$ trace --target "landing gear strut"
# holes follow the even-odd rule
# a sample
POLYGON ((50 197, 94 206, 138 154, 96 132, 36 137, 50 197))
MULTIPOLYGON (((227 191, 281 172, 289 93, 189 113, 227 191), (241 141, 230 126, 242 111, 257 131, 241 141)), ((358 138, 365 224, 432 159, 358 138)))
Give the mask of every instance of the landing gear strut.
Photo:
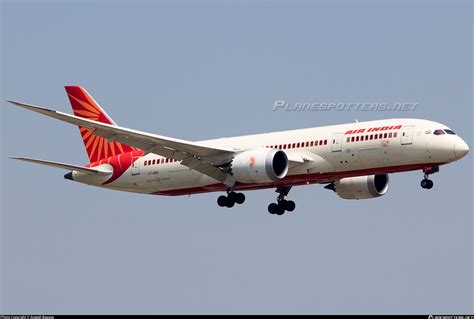
POLYGON ((237 193, 229 189, 228 191, 227 189, 227 196, 223 195, 219 196, 217 200, 218 205, 221 207, 226 207, 230 208, 234 206, 236 204, 243 204, 245 201, 245 195, 242 193, 237 193))
POLYGON ((283 215, 285 211, 291 212, 295 209, 295 205, 294 201, 289 200, 285 200, 285 196, 287 196, 291 188, 291 186, 287 187, 281 187, 276 189, 276 192, 280 194, 278 195, 277 199, 277 203, 273 203, 269 204, 268 209, 269 214, 283 215))
POLYGON ((422 188, 426 189, 430 189, 432 188, 434 184, 432 180, 429 179, 429 175, 440 171, 438 166, 433 166, 435 167, 427 167, 423 169, 424 174, 424 178, 421 182, 420 184, 422 188))

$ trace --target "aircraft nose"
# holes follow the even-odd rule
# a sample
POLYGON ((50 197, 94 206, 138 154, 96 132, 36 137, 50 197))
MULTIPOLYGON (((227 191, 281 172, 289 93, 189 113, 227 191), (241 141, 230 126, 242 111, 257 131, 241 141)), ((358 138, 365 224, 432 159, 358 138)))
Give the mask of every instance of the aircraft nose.
POLYGON ((460 159, 469 153, 469 148, 467 144, 460 138, 456 141, 454 148, 454 154, 456 158, 456 159, 460 159))

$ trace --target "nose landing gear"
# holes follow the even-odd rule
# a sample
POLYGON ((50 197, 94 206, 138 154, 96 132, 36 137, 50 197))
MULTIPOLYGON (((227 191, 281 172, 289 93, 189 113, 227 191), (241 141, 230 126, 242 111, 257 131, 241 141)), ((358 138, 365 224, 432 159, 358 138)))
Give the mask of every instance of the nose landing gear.
POLYGON ((268 208, 268 212, 271 214, 282 215, 286 212, 285 211, 291 212, 295 209, 295 205, 294 201, 289 200, 285 200, 285 196, 290 192, 291 186, 289 187, 285 187, 277 188, 276 191, 279 194, 277 198, 277 203, 273 203, 269 204, 268 208))
POLYGON ((422 188, 426 189, 430 189, 432 188, 434 184, 432 180, 429 179, 429 175, 432 174, 439 172, 439 166, 435 166, 431 167, 425 167, 423 170, 424 174, 424 178, 421 182, 420 184, 422 188))

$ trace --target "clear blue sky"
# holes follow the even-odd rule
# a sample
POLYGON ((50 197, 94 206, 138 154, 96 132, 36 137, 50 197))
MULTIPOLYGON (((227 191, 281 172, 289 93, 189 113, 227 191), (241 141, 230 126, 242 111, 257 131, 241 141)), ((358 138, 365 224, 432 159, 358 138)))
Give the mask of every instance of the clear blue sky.
MULTIPOLYGON (((345 201, 318 185, 293 188, 289 197, 297 202, 297 212, 279 217, 267 214, 266 206, 276 198, 273 190, 249 192, 245 204, 230 210, 217 207, 215 193, 186 197, 160 197, 114 192, 63 180, 64 171, 9 160, 6 156, 21 155, 79 164, 88 162, 77 127, 9 106, 2 102, 1 113, 1 313, 323 313, 473 313, 472 154, 432 175, 436 186, 430 191, 420 189, 421 171, 392 175, 389 193, 381 198, 363 201, 345 201)), ((121 1, 1 1, 2 99, 15 99, 71 112, 63 85, 83 85, 120 125, 155 133, 192 140, 395 117, 415 117, 439 121, 453 128, 472 147, 472 2, 468 1, 121 1), (413 102, 421 105, 413 112, 272 112, 273 102, 282 99, 292 102, 413 102)))

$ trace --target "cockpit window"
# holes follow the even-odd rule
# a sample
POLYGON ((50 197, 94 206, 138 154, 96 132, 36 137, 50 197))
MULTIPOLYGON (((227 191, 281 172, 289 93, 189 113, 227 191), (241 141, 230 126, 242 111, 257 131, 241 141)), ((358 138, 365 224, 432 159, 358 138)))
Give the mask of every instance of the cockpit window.
POLYGON ((453 131, 448 129, 443 130, 448 134, 452 135, 456 135, 457 134, 453 131))
POLYGON ((433 134, 436 135, 442 135, 446 133, 441 129, 438 129, 434 131, 433 134))

